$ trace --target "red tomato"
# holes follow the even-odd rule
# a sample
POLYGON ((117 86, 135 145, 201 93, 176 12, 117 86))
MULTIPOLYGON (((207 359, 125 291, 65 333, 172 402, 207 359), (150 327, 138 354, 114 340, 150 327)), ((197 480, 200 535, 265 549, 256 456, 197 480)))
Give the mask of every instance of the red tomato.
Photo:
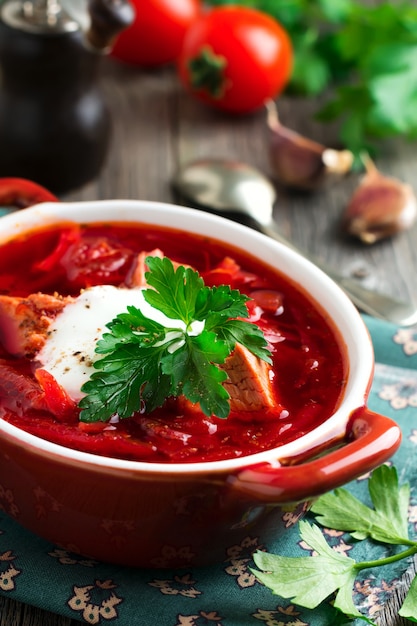
POLYGON ((137 13, 132 25, 121 33, 116 40, 111 55, 121 60, 143 66, 156 66, 175 61, 181 49, 184 36, 189 26, 197 17, 200 11, 200 0, 131 0, 137 13))
POLYGON ((258 10, 236 6, 224 6, 205 13, 191 25, 186 34, 178 63, 179 76, 186 88, 203 101, 227 111, 244 113, 252 111, 263 105, 265 101, 278 95, 284 88, 289 80, 292 68, 293 54, 292 44, 287 33, 276 20, 258 10))

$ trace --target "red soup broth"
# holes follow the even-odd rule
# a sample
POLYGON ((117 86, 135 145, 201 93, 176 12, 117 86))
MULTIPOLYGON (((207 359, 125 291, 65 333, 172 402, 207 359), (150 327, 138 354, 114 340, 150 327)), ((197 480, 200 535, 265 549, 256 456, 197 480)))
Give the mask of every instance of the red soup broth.
POLYGON ((331 416, 340 403, 346 382, 347 368, 343 341, 320 307, 284 275, 241 250, 208 237, 186 233, 167 228, 134 223, 88 224, 80 226, 66 223, 34 230, 0 246, 0 293, 24 297, 37 292, 66 295, 78 295, 81 289, 98 284, 122 285, 128 278, 138 253, 158 248, 174 261, 190 265, 200 272, 208 285, 230 284, 253 299, 248 304, 249 320, 259 325, 270 343, 277 396, 286 410, 232 411, 227 419, 206 416, 197 410, 186 412, 172 399, 150 414, 137 414, 110 426, 102 423, 87 425, 79 421, 79 409, 59 419, 44 407, 41 396, 45 393, 34 376, 35 362, 28 359, 12 357, 0 346, 0 417, 29 433, 70 448, 110 457, 157 463, 184 463, 236 458, 260 452, 289 442, 312 430, 331 416))

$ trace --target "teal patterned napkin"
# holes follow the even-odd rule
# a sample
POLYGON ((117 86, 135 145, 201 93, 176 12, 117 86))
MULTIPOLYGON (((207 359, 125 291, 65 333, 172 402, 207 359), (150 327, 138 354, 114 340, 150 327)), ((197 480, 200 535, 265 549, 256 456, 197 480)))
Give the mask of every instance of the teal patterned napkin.
MULTIPOLYGON (((306 610, 276 596, 258 582, 250 571, 252 564, 251 553, 258 548, 293 556, 306 556, 310 551, 300 540, 297 525, 289 530, 284 539, 263 547, 255 536, 249 536, 239 545, 230 546, 226 561, 210 568, 179 570, 141 570, 100 563, 66 551, 34 536, 21 528, 6 512, 12 513, 10 495, 2 485, 0 476, 0 594, 90 624, 109 624, 116 619, 119 626, 137 624, 167 626, 336 626, 336 613, 329 602, 314 610, 306 610)), ((417 471, 417 329, 402 329, 364 316, 373 340, 377 362, 375 376, 369 400, 369 407, 396 420, 402 428, 403 444, 392 460, 398 470, 401 482, 407 481, 415 486, 417 471)), ((358 609, 372 619, 376 619, 378 612, 393 592, 407 566, 403 561, 374 571, 365 571, 355 585, 354 598, 358 609)), ((359 560, 378 558, 386 553, 387 548, 364 542, 353 545, 349 536, 340 532, 326 533, 326 539, 339 550, 359 560)), ((357 497, 367 499, 366 476, 347 485, 357 497)), ((410 515, 411 533, 417 533, 417 495, 413 488, 410 515)), ((365 623, 361 620, 355 620, 355 626, 365 623)))

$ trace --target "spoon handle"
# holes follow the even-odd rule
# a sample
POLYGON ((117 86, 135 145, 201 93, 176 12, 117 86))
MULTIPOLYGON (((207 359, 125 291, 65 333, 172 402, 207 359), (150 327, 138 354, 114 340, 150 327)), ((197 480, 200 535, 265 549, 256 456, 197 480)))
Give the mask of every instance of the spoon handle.
POLYGON ((268 223, 259 224, 261 231, 272 238, 282 243, 313 263, 331 278, 336 283, 342 288, 356 306, 363 312, 373 316, 393 323, 402 326, 409 326, 417 323, 417 312, 416 308, 413 304, 401 301, 384 294, 365 288, 353 279, 339 274, 318 259, 300 250, 278 232, 275 222, 272 221, 268 223))

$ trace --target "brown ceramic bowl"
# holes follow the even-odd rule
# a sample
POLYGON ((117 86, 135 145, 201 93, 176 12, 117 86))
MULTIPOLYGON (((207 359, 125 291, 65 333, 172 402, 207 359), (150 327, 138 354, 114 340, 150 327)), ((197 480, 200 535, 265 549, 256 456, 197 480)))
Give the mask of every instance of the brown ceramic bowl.
POLYGON ((255 534, 263 544, 285 531, 289 510, 300 516, 312 499, 373 469, 388 459, 400 445, 400 433, 396 423, 367 409, 366 400, 372 380, 374 363, 371 342, 360 315, 342 291, 317 268, 289 249, 245 227, 199 211, 151 202, 117 200, 66 204, 47 202, 0 219, 0 239, 2 243, 37 226, 70 220, 83 223, 121 221, 160 224, 230 242, 274 267, 281 268, 323 309, 343 339, 347 374, 346 386, 337 410, 320 426, 282 446, 242 458, 198 463, 171 464, 138 462, 109 458, 69 449, 34 436, 0 419, 0 506, 19 523, 39 535, 68 549, 105 561, 144 567, 201 565, 227 559, 227 548, 255 534))

